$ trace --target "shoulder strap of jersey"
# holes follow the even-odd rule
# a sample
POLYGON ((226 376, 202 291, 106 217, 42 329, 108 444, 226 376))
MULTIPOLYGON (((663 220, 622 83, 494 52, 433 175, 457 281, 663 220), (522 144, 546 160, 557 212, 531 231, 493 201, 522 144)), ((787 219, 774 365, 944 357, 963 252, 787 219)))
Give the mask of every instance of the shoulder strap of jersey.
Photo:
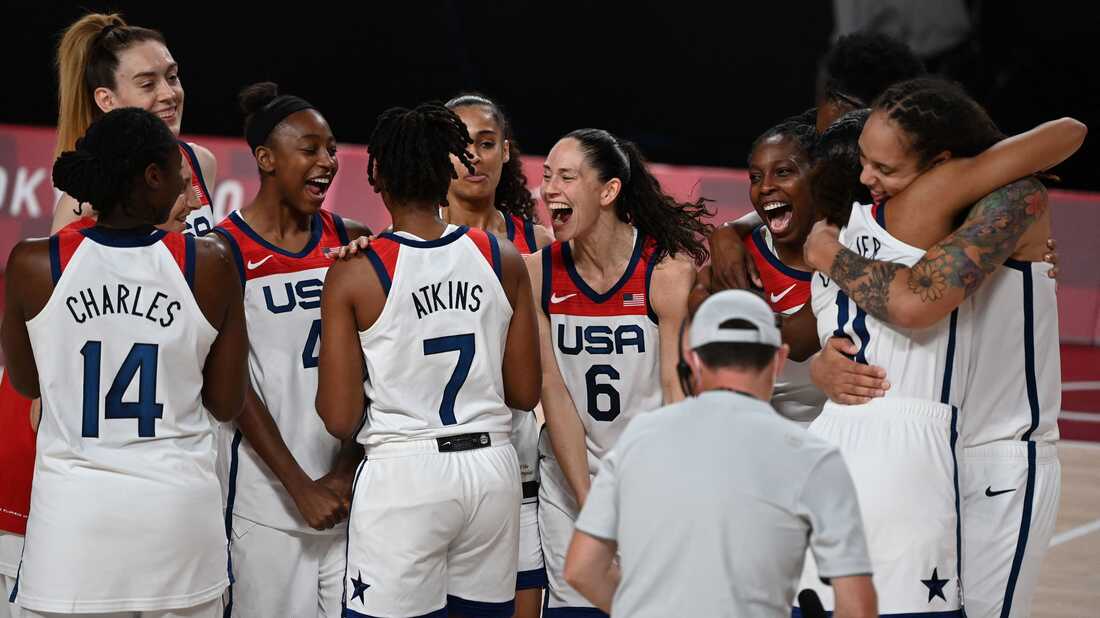
POLYGON ((873 203, 871 211, 874 219, 883 230, 886 230, 885 210, 888 198, 884 198, 880 201, 873 203))
POLYGON ((212 203, 212 198, 203 176, 201 166, 191 145, 181 139, 178 143, 183 154, 191 169, 192 175, 192 186, 201 190, 201 197, 205 203, 212 203))
POLYGON ((551 295, 553 291, 552 285, 553 277, 554 265, 560 254, 561 243, 556 241, 541 250, 542 258, 542 281, 541 306, 546 316, 550 317, 550 312, 549 308, 551 295))
POLYGON ((85 220, 81 219, 66 227, 49 238, 49 250, 51 266, 51 274, 54 286, 58 283, 64 269, 81 243, 86 237, 80 232, 89 225, 77 225, 85 220))
POLYGON ((645 247, 643 250, 643 258, 646 262, 645 279, 645 300, 648 316, 654 324, 659 324, 659 319, 652 306, 651 283, 653 271, 660 260, 656 259, 656 241, 652 238, 645 238, 645 247))
POLYGON ((163 237, 162 242, 170 252, 185 278, 189 288, 194 292, 195 260, 195 236, 176 233, 169 233, 163 237))
POLYGON ((226 227, 232 224, 230 219, 228 218, 220 224, 214 227, 212 230, 226 240, 230 248, 243 290, 247 282, 247 279, 242 251, 233 233, 226 227))
POLYGON ((387 238, 377 238, 372 240, 365 253, 376 273, 382 286, 384 294, 388 297, 394 275, 397 260, 401 244, 387 238))
POLYGON ((522 253, 526 254, 535 253, 538 249, 534 232, 534 225, 532 221, 514 214, 505 215, 507 235, 508 239, 513 242, 522 253), (520 230, 522 230, 522 239, 527 248, 524 248, 516 243, 516 238, 520 230))
POLYGON ((468 237, 472 240, 483 256, 491 266, 498 280, 502 282, 502 271, 499 244, 495 236, 492 234, 476 228, 470 228, 467 232, 468 237))
POLYGON ((326 216, 331 219, 333 225, 337 236, 341 244, 345 245, 349 244, 350 240, 344 221, 339 215, 325 210, 321 210, 322 216, 326 216))

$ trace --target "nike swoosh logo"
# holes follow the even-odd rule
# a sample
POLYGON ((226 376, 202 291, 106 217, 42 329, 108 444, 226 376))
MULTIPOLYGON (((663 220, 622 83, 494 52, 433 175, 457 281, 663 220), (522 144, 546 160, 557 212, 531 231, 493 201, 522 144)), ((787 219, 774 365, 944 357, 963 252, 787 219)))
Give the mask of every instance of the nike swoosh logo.
POLYGON ((985 491, 985 495, 988 497, 993 497, 1002 494, 1011 492, 1016 491, 1016 488, 1009 489, 996 491, 991 491, 991 486, 987 486, 987 488, 985 491))
POLYGON ((262 266, 265 262, 274 256, 270 254, 257 262, 252 262, 250 259, 247 263, 248 270, 253 270, 262 266))
POLYGON ((574 293, 559 297, 555 294, 552 294, 550 301, 553 305, 564 301, 576 295, 576 293, 574 293))
POLYGON ((793 284, 778 295, 774 294, 770 294, 770 298, 772 303, 777 303, 796 287, 797 284, 793 284))

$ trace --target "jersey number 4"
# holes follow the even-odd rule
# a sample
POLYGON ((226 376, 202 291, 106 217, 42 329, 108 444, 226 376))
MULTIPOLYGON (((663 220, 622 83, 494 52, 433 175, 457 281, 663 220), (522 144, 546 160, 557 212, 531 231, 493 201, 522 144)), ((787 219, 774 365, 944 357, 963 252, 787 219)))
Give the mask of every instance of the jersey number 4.
MULTIPOLYGON (((138 436, 144 438, 155 437, 155 420, 163 416, 163 404, 156 402, 158 344, 135 343, 123 361, 108 390, 104 402, 104 418, 109 419, 138 419, 138 436), (139 381, 137 402, 125 402, 121 400, 136 376, 139 381)), ((102 341, 87 341, 80 352, 84 359, 83 380, 83 407, 82 438, 99 438, 99 412, 102 341)))
POLYGON ((455 403, 458 393, 468 377, 476 350, 474 333, 440 337, 424 340, 423 344, 424 356, 458 351, 459 355, 456 367, 444 390, 439 410, 439 414, 443 425, 455 425, 457 422, 454 411, 455 403))

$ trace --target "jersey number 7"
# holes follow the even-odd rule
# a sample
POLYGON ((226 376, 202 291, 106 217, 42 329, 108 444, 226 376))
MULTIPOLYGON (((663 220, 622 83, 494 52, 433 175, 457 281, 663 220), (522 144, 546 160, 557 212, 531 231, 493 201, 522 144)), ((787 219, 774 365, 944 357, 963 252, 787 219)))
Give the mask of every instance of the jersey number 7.
POLYGON ((457 422, 454 411, 455 402, 459 391, 468 377, 476 349, 474 334, 455 335, 426 339, 423 343, 424 355, 431 355, 459 351, 458 362, 452 375, 444 389, 443 395, 439 410, 439 414, 443 425, 455 425, 457 422))
MULTIPOLYGON (((163 404, 156 402, 157 372, 159 346, 155 344, 134 343, 114 378, 104 400, 104 418, 109 419, 138 419, 138 436, 144 438, 155 437, 155 420, 163 417, 163 404), (122 398, 136 376, 139 380, 137 402, 123 402, 122 398)), ((83 407, 82 438, 99 438, 99 413, 102 342, 89 340, 81 349, 81 354, 84 358, 83 379, 83 407)))

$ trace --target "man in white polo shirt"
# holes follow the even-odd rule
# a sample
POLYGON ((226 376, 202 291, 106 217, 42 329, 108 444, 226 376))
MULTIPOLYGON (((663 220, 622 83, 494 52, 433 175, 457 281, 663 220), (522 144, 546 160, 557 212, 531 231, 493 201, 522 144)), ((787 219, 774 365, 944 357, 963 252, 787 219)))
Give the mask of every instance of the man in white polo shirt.
POLYGON ((813 552, 822 578, 830 578, 836 595, 835 618, 877 616, 877 605, 856 493, 839 451, 776 413, 767 402, 787 354, 774 315, 763 300, 747 291, 723 291, 708 298, 700 307, 690 327, 688 360, 700 395, 635 418, 602 463, 577 523, 565 566, 565 580, 599 608, 615 616, 770 616, 789 617, 807 548, 813 552))

